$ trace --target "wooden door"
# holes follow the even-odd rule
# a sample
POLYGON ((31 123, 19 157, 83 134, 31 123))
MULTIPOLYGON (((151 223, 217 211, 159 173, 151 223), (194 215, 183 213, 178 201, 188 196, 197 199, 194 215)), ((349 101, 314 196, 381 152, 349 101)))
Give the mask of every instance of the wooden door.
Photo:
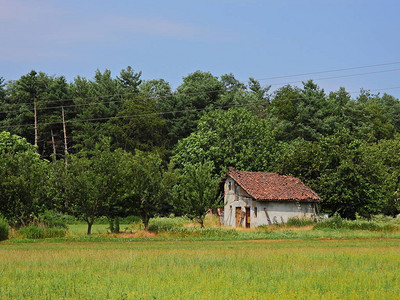
POLYGON ((250 228, 250 207, 246 207, 245 210, 246 208, 245 222, 246 228, 250 228))
POLYGON ((240 225, 241 211, 241 207, 236 207, 236 227, 239 227, 240 225))

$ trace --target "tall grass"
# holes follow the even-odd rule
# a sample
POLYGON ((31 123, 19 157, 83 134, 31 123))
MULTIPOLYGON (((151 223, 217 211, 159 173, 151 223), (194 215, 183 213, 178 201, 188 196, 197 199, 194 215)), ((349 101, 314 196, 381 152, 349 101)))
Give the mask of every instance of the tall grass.
POLYGON ((174 217, 172 218, 161 217, 157 218, 154 218, 150 219, 149 226, 149 231, 159 232, 163 231, 167 231, 176 229, 181 228, 186 224, 190 223, 190 219, 183 217, 174 217))
POLYGON ((73 243, 63 244, 47 243, 25 244, 5 244, 0 247, 0 259, 1 273, 0 298, 9 299, 234 299, 238 298, 259 299, 397 299, 400 292, 399 270, 400 266, 400 240, 361 240, 341 241, 309 240, 305 241, 293 240, 284 241, 162 242, 140 243, 73 243))
POLYGON ((29 226, 23 227, 18 230, 18 236, 22 238, 33 239, 54 238, 64 237, 66 235, 67 231, 65 228, 51 227, 50 228, 46 227, 41 227, 33 225, 29 226))
POLYGON ((300 227, 313 225, 317 222, 313 219, 309 218, 302 218, 292 217, 294 218, 289 218, 286 224, 287 226, 300 227))
POLYGON ((358 218, 355 220, 350 220, 342 218, 337 214, 314 225, 314 229, 336 229, 334 230, 342 229, 357 230, 380 231, 386 231, 384 232, 393 231, 400 231, 400 224, 398 220, 391 218, 383 218, 375 217, 369 220, 362 218, 358 218))

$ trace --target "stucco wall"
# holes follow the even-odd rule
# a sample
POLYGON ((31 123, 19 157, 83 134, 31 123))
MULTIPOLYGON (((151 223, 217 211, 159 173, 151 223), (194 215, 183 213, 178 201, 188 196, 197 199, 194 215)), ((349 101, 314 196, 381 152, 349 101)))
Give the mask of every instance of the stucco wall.
MULTIPOLYGON (((228 177, 224 186, 224 225, 236 227, 236 208, 239 208, 243 211, 245 211, 245 207, 249 207, 250 211, 250 226, 252 228, 263 225, 268 225, 268 220, 264 209, 266 209, 272 223, 281 223, 282 221, 287 222, 289 218, 296 217, 303 218, 312 216, 314 212, 314 203, 279 202, 259 202, 254 200, 239 186, 235 182, 232 178, 228 177)), ((242 222, 239 226, 245 227, 245 222, 242 222)))

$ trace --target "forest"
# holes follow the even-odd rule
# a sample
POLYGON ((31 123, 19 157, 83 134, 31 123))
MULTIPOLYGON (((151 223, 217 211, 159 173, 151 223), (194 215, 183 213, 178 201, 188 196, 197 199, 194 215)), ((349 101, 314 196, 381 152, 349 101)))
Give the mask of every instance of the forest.
POLYGON ((140 217, 146 229, 151 218, 158 216, 185 215, 203 225, 204 217, 208 209, 223 206, 218 182, 230 166, 238 170, 273 172, 297 177, 316 191, 323 200, 319 208, 320 212, 332 215, 336 213, 345 218, 353 219, 359 216, 367 218, 379 214, 394 216, 400 213, 400 100, 388 94, 375 94, 363 89, 354 97, 343 87, 334 92, 327 93, 311 80, 303 82, 302 87, 286 85, 273 91, 253 78, 241 83, 233 74, 216 76, 208 72, 196 71, 184 77, 182 82, 174 91, 164 79, 143 80, 141 72, 128 67, 114 77, 109 70, 95 72, 93 80, 78 76, 70 83, 64 76, 50 76, 42 72, 32 71, 12 82, 0 77, 0 213, 12 227, 18 228, 35 222, 45 211, 55 211, 73 216, 87 223, 89 235, 94 221, 100 217, 108 217, 111 229, 119 218, 133 215, 140 217))

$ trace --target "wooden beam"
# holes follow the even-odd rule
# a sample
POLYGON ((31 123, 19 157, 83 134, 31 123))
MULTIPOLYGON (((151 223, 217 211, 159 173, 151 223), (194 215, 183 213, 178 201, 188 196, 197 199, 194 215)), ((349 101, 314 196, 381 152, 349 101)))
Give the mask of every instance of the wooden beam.
POLYGON ((267 210, 265 207, 264 209, 267 219, 269 225, 272 225, 272 223, 267 210))

